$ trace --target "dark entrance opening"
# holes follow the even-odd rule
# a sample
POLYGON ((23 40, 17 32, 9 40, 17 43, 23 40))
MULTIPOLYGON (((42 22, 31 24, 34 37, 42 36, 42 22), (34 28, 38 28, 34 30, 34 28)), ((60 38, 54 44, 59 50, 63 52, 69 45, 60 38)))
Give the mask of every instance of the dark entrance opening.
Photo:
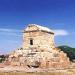
POLYGON ((30 45, 33 45, 33 39, 30 39, 30 45))

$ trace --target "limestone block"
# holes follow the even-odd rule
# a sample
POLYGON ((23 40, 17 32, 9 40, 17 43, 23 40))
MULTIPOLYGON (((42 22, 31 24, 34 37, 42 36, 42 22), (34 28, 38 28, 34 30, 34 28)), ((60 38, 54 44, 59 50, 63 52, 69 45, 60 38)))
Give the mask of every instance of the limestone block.
POLYGON ((20 64, 20 62, 11 62, 11 65, 14 66, 19 66, 20 64))

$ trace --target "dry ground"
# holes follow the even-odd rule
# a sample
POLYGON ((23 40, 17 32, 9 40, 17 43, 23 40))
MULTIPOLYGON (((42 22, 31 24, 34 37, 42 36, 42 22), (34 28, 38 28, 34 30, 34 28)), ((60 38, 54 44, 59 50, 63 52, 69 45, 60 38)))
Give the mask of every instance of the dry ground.
MULTIPOLYGON (((0 75, 75 75, 75 69, 71 69, 61 70, 52 70, 54 69, 47 71, 43 70, 42 72, 36 72, 38 71, 33 72, 33 70, 32 72, 28 72, 16 70, 12 71, 0 71, 0 75)), ((34 69, 30 69, 32 70, 34 69)))
POLYGON ((5 68, 5 66, 1 64, 0 67, 0 75, 75 75, 75 65, 73 68, 69 69, 60 69, 62 70, 56 69, 36 69, 32 68, 28 69, 30 68, 20 67, 16 67, 6 66, 5 68))
POLYGON ((75 73, 73 72, 64 72, 58 71, 60 72, 56 72, 52 71, 54 72, 50 71, 52 72, 28 72, 30 73, 26 72, 0 72, 0 75, 75 75, 75 73))

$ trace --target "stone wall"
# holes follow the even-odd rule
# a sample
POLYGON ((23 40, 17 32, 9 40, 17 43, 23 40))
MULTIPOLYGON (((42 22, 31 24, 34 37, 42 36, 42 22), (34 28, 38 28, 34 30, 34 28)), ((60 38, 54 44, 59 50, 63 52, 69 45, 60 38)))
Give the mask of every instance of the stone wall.
POLYGON ((28 28, 26 29, 26 31, 23 32, 23 47, 24 49, 28 49, 32 47, 41 48, 42 49, 43 48, 44 49, 45 48, 45 51, 47 49, 47 50, 54 47, 54 34, 52 34, 39 30, 36 27, 29 27, 30 28, 29 31, 27 31, 28 30, 28 28), (33 46, 30 45, 30 39, 33 39, 33 46), (37 29, 35 32, 33 29, 37 29), (33 31, 32 30, 33 30, 33 31))

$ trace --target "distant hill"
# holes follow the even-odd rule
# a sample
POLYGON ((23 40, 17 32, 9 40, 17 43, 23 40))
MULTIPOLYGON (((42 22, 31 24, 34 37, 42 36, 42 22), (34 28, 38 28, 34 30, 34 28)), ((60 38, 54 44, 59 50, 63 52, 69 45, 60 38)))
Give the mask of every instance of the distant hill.
POLYGON ((59 48, 66 53, 67 53, 67 55, 70 59, 71 61, 75 60, 75 48, 70 47, 68 46, 64 45, 62 46, 58 46, 58 48, 59 48))

